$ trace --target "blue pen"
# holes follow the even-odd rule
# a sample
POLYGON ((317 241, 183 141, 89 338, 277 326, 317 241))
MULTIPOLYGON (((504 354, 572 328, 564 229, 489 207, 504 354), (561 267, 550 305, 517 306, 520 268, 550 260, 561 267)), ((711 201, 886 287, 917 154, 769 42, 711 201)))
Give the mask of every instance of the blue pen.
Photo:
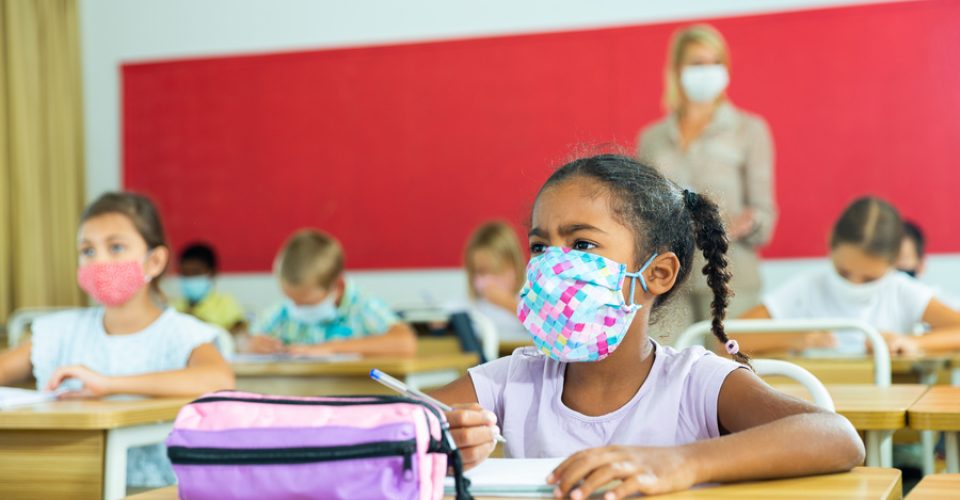
MULTIPOLYGON (((370 377, 374 380, 391 389, 405 396, 432 404, 442 411, 447 412, 453 411, 453 408, 418 390, 411 388, 401 381, 377 369, 370 370, 370 377)), ((498 433, 495 438, 497 442, 505 443, 505 439, 498 433)))

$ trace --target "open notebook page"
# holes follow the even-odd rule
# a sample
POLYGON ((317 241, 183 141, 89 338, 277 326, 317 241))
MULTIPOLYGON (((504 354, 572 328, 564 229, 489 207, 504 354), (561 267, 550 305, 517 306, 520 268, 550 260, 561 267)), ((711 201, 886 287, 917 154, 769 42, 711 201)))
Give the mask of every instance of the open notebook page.
MULTIPOLYGON (((467 471, 465 475, 471 480, 470 490, 473 495, 480 496, 496 496, 551 497, 555 486, 546 484, 546 477, 562 462, 564 458, 530 459, 505 459, 489 458, 473 469, 467 471)), ((445 481, 445 489, 448 494, 454 493, 454 479, 448 476, 445 481)))

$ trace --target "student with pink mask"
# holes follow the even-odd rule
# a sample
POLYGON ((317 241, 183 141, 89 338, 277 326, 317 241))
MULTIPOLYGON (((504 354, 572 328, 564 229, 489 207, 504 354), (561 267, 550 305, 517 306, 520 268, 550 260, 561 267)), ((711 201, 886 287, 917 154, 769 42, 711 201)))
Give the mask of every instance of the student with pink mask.
POLYGON ((504 222, 494 221, 483 224, 474 231, 469 240, 465 252, 464 260, 468 280, 469 294, 473 308, 479 313, 491 320, 497 331, 499 341, 528 341, 529 336, 516 316, 519 291, 524 279, 525 258, 513 229, 504 222))
MULTIPOLYGON (((170 253, 158 212, 152 202, 143 196, 127 193, 107 193, 88 206, 82 215, 78 235, 78 284, 102 306, 61 312, 43 317, 34 322, 32 339, 0 354, 0 386, 36 378, 38 390, 67 389, 61 398, 87 398, 123 394, 151 396, 189 396, 234 387, 234 374, 213 343, 219 334, 216 328, 165 305, 158 283, 167 266, 170 253)), ((128 486, 155 487, 171 484, 175 480, 161 444, 131 449, 128 455, 128 486)))

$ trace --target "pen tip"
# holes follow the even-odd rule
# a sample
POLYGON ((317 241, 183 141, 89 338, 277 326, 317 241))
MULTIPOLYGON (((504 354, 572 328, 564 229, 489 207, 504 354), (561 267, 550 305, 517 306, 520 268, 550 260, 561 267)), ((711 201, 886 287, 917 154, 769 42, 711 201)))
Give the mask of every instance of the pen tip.
POLYGON ((379 370, 374 368, 370 370, 369 374, 371 378, 375 379, 379 378, 378 376, 379 370))

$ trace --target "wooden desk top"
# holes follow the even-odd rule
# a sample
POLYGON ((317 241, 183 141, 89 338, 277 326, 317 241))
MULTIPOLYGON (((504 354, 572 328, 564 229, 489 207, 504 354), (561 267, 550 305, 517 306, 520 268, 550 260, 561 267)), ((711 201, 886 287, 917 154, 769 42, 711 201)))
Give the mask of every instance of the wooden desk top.
POLYGON ((21 407, 9 410, 0 411, 0 430, 29 429, 86 430, 108 429, 173 420, 180 408, 195 398, 156 398, 133 400, 91 400, 59 401, 21 407))
MULTIPOLYGON (((833 399, 837 412, 849 419, 857 430, 877 430, 905 428, 907 423, 907 410, 922 397, 927 390, 928 386, 913 384, 899 384, 884 388, 872 385, 858 384, 827 384, 826 388, 833 399)), ((793 396, 810 401, 812 400, 805 388, 799 385, 774 385, 777 389, 793 396)))
POLYGON ((276 376, 357 376, 367 377, 371 369, 376 368, 395 376, 403 376, 416 373, 453 369, 461 371, 476 365, 479 361, 478 355, 471 353, 447 353, 423 355, 408 357, 368 357, 356 360, 312 363, 299 361, 256 363, 237 363, 232 366, 237 377, 276 376))
POLYGON ((960 431, 960 387, 942 386, 934 386, 915 403, 909 408, 908 415, 910 427, 914 429, 931 430, 960 431))
MULTIPOLYGON (((859 467, 848 473, 835 474, 792 479, 765 481, 705 487, 658 497, 677 500, 710 498, 711 499, 726 498, 731 499, 808 498, 812 499, 833 498, 856 499, 899 499, 902 492, 900 471, 896 469, 859 467)), ((178 498, 176 487, 169 487, 132 496, 129 500, 174 500, 178 498)))
POLYGON ((924 477, 911 491, 907 498, 909 500, 924 500, 955 499, 959 496, 960 490, 960 474, 932 474, 924 477))

